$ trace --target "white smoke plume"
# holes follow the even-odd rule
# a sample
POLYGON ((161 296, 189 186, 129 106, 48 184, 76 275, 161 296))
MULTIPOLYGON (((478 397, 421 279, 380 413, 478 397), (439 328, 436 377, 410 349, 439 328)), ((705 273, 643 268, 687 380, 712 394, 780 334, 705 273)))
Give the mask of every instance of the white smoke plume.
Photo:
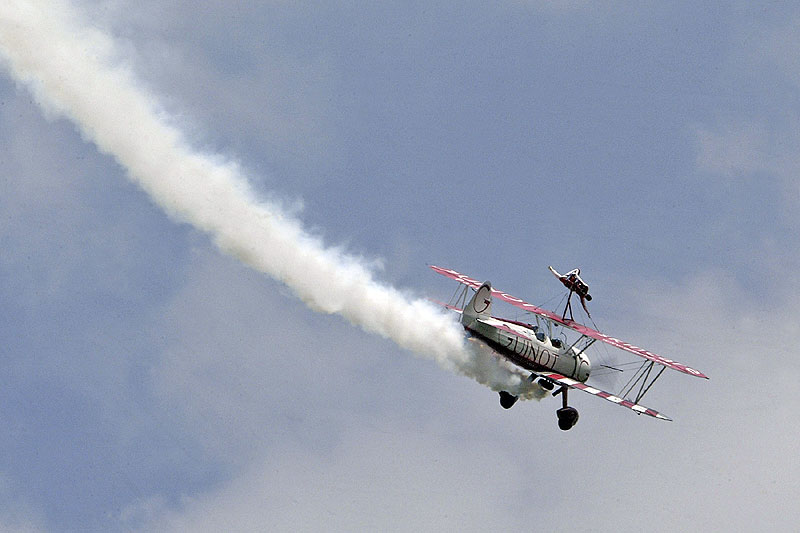
POLYGON ((210 234, 218 247, 248 265, 284 283, 314 311, 339 314, 354 324, 395 341, 398 345, 417 354, 435 359, 441 367, 464 374, 495 390, 506 390, 527 397, 534 396, 540 387, 528 385, 519 369, 467 344, 458 324, 426 301, 408 298, 396 289, 377 282, 362 261, 324 244, 304 230, 301 223, 275 204, 258 199, 237 164, 220 156, 195 151, 158 105, 158 100, 141 86, 123 62, 110 36, 81 22, 70 4, 57 0, 1 0, 0 5, 0 54, 9 73, 16 81, 27 86, 46 113, 71 119, 85 138, 95 144, 99 150, 114 157, 140 187, 171 216, 210 234))

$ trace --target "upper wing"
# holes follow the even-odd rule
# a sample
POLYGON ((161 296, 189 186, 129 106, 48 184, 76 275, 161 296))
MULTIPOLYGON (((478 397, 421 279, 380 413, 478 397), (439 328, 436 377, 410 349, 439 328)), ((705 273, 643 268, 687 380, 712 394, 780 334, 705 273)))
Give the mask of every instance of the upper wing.
POLYGON ((673 420, 654 410, 638 404, 629 401, 586 384, 553 372, 542 372, 533 374, 547 378, 569 387, 578 389, 602 398, 616 404, 630 409, 639 414, 645 414, 658 419, 670 421, 673 420))
MULTIPOLYGON (((585 326, 569 319, 565 319, 549 310, 543 309, 515 297, 492 288, 492 295, 525 311, 532 312, 556 323, 574 330, 581 334, 591 338, 596 339, 623 350, 637 355, 654 362, 684 373, 702 378, 709 379, 706 375, 681 363, 668 359, 585 326)), ((436 266, 430 266, 433 270, 440 274, 476 289, 480 287, 482 283, 469 277, 452 270, 446 269, 436 266)))

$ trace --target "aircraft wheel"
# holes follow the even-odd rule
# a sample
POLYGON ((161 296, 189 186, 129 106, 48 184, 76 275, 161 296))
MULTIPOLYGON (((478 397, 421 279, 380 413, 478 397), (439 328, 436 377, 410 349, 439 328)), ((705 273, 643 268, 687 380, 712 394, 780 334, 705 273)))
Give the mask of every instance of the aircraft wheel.
POLYGON ((577 423, 579 416, 577 409, 570 407, 565 407, 557 410, 558 425, 561 430, 566 431, 572 428, 577 423))
POLYGON ((500 391, 499 393, 501 406, 505 409, 509 409, 515 404, 518 399, 518 397, 511 394, 505 391, 500 391))

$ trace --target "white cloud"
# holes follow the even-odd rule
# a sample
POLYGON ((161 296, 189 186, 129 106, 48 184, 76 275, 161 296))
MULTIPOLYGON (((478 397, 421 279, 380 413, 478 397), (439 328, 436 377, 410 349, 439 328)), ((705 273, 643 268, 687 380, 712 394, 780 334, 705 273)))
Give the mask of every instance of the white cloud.
POLYGON ((348 434, 346 440, 326 455, 289 452, 276 454, 253 466, 249 471, 213 493, 184 501, 181 510, 167 513, 148 525, 147 529, 167 531, 262 531, 266 529, 278 531, 401 531, 442 530, 483 531, 494 528, 505 529, 524 527, 525 519, 511 511, 517 504, 506 505, 503 500, 517 495, 518 487, 525 485, 526 471, 523 463, 498 456, 489 444, 461 443, 427 434, 388 426, 372 431, 356 430, 348 434))
POLYGON ((724 89, 714 109, 714 123, 697 125, 695 131, 699 147, 697 163, 701 170, 727 178, 750 179, 779 179, 785 187, 790 204, 795 207, 800 201, 800 182, 797 178, 800 167, 800 129, 797 125, 798 114, 792 102, 800 95, 800 63, 797 52, 800 48, 796 9, 791 9, 792 13, 782 15, 779 22, 766 23, 762 20, 749 20, 735 29, 740 38, 724 60, 713 81, 724 89), (740 91, 748 96, 744 100, 726 98, 728 91, 740 91))

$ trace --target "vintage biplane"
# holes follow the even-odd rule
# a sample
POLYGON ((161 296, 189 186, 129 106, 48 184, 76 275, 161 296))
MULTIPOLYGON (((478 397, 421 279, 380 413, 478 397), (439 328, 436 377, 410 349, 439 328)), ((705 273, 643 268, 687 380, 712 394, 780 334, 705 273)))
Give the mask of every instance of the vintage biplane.
MULTIPOLYGON (((578 422, 578 410, 568 405, 568 389, 577 389, 630 409, 638 414, 645 414, 661 420, 672 420, 666 416, 639 403, 667 367, 692 376, 709 379, 699 371, 595 330, 575 321, 570 311, 570 318, 565 317, 574 291, 583 297, 588 296, 588 286, 578 277, 569 278, 551 269, 570 291, 565 310, 561 316, 493 288, 488 281, 482 283, 450 269, 432 266, 433 270, 466 286, 445 306, 460 314, 461 323, 470 336, 483 342, 498 354, 530 373, 529 382, 538 384, 543 389, 562 396, 562 407, 557 410, 558 425, 561 430, 569 430, 578 422), (592 369, 591 362, 585 353, 597 340, 645 359, 617 396, 586 384, 592 369), (515 320, 498 318, 492 315, 492 298, 497 298, 531 314, 536 324, 515 320), (570 341, 567 331, 577 333, 578 339, 570 341), (469 288, 476 292, 467 300, 469 288), (656 365, 662 367, 654 372, 656 365)), ((502 390, 499 394, 502 407, 507 409, 513 406, 519 397, 502 390)))

